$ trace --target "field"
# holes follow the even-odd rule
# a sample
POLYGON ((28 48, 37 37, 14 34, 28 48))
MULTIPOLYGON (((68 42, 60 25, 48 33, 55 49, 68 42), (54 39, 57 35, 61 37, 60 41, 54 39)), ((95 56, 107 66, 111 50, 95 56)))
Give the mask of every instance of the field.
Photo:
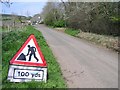
POLYGON ((2 35, 2 88, 4 89, 9 88, 13 88, 17 89, 22 88, 65 88, 67 87, 62 76, 62 74, 59 66, 57 62, 55 57, 53 55, 51 50, 45 40, 41 33, 35 29, 31 26, 28 26, 22 30, 16 30, 8 32, 4 32, 2 35), (25 41, 28 37, 30 34, 34 34, 37 40, 43 54, 47 62, 48 68, 48 78, 47 83, 41 82, 37 82, 33 81, 25 83, 26 82, 22 83, 12 83, 7 80, 7 76, 9 67, 9 63, 11 59, 17 51, 25 41))

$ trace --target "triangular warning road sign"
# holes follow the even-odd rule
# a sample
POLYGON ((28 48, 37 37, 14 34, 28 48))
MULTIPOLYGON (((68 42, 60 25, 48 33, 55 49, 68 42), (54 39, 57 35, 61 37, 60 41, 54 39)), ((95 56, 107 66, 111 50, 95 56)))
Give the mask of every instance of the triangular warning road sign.
POLYGON ((18 51, 15 55, 10 62, 10 64, 20 65, 31 66, 35 66, 46 67, 46 65, 47 67, 46 62, 42 53, 39 46, 38 45, 38 44, 33 34, 31 35, 30 35, 26 41, 18 51))

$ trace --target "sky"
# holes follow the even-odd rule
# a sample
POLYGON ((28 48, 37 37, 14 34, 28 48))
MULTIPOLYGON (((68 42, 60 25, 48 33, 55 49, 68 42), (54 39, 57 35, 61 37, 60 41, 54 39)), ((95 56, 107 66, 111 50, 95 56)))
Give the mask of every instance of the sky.
POLYGON ((13 13, 19 15, 28 16, 32 16, 36 14, 41 13, 43 8, 46 4, 46 2, 13 2, 13 4, 9 7, 8 7, 4 4, 2 4, 2 8, 0 12, 0 13, 5 14, 12 14, 13 13))
MULTIPOLYGON (((0 15, 1 13, 4 14, 12 14, 13 13, 18 15, 29 16, 27 15, 32 16, 34 15, 42 12, 42 8, 46 5, 47 1, 52 1, 53 2, 57 1, 57 2, 62 0, 9 0, 14 3, 9 7, 8 8, 5 4, 1 4, 0 2, 0 8, 3 8, 1 9, 0 10, 0 15)), ((120 1, 118 0, 108 0, 109 1, 120 1)), ((95 1, 93 0, 88 0, 89 1, 95 1)), ((68 0, 64 0, 62 1, 66 1, 68 0)), ((82 0, 78 0, 78 1, 82 1, 82 0)), ((103 1, 107 1, 107 0, 103 0, 103 1)), ((84 0, 84 1, 88 1, 86 0, 84 0)), ((6 0, 1 0, 4 1, 6 0)))

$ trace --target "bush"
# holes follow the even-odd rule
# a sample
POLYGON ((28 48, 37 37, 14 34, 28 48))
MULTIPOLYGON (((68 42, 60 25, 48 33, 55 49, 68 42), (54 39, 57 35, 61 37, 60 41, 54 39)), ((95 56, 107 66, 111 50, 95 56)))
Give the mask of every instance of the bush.
POLYGON ((50 14, 47 14, 44 20, 44 22, 46 25, 53 26, 54 25, 54 21, 53 18, 54 18, 52 14, 53 13, 48 13, 50 14))
POLYGON ((54 22, 54 27, 64 27, 65 25, 65 21, 63 20, 59 20, 54 22))
POLYGON ((69 28, 65 30, 65 34, 66 33, 73 36, 77 36, 80 32, 80 30, 75 29, 71 29, 69 28))

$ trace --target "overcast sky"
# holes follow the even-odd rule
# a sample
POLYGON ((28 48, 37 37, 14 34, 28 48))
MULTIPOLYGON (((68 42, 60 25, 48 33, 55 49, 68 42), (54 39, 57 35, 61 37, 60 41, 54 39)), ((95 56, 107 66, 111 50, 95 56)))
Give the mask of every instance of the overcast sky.
POLYGON ((1 9, 0 13, 10 14, 14 13, 18 15, 20 15, 29 16, 27 15, 33 16, 35 14, 41 13, 42 12, 42 8, 46 5, 46 2, 13 2, 13 4, 9 7, 8 7, 4 4, 2 4, 2 11, 1 9))

